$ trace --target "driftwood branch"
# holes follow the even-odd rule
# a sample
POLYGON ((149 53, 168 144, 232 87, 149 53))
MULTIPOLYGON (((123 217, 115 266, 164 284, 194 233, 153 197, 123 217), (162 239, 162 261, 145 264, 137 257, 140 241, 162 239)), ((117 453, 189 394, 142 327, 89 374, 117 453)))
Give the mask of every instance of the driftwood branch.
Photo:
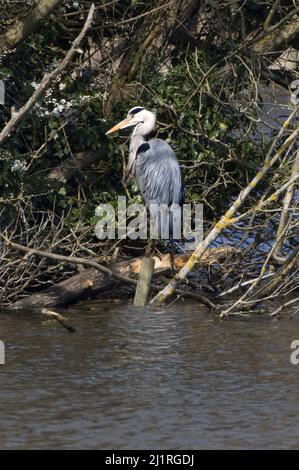
POLYGON ((74 41, 70 49, 62 61, 54 71, 49 74, 45 74, 42 80, 31 97, 22 108, 17 111, 13 111, 11 118, 0 134, 0 145, 2 145, 19 123, 31 110, 37 101, 44 95, 46 91, 52 84, 66 67, 67 67, 78 48, 92 22, 94 11, 94 4, 92 4, 84 25, 80 33, 74 41))
POLYGON ((45 308, 44 307, 41 311, 42 314, 47 316, 48 317, 57 321, 58 322, 71 333, 76 332, 76 329, 70 324, 68 319, 62 315, 56 312, 51 311, 45 308))
POLYGON ((32 9, 26 17, 21 20, 17 20, 14 25, 3 34, 0 39, 0 54, 5 52, 14 48, 27 37, 35 31, 36 31, 42 21, 46 19, 54 9, 56 7, 63 1, 61 0, 40 0, 36 6, 32 9))

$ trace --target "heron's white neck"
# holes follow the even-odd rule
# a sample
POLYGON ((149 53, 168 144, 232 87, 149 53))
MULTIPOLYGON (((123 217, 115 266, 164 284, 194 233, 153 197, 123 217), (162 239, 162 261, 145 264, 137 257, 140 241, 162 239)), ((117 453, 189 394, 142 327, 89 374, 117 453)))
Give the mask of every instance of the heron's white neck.
POLYGON ((156 116, 151 112, 146 110, 142 110, 138 115, 141 120, 140 124, 137 124, 132 133, 130 139, 129 154, 129 158, 127 167, 127 171, 132 174, 136 173, 135 172, 135 167, 137 152, 138 148, 146 141, 146 137, 154 130, 156 122, 156 116))
POLYGON ((144 134, 138 130, 138 127, 142 125, 143 124, 140 124, 136 126, 133 131, 130 138, 130 148, 129 146, 130 153, 133 152, 136 154, 139 146, 146 141, 146 135, 148 134, 144 134))
POLYGON ((129 157, 127 166, 126 171, 127 177, 133 177, 135 174, 135 169, 137 153, 138 148, 146 141, 145 136, 141 134, 137 133, 136 134, 137 126, 133 131, 130 138, 129 153, 129 157))
POLYGON ((156 123, 156 118, 155 114, 145 109, 137 113, 139 124, 134 128, 133 135, 139 135, 137 134, 144 136, 144 137, 148 135, 154 130, 156 123))

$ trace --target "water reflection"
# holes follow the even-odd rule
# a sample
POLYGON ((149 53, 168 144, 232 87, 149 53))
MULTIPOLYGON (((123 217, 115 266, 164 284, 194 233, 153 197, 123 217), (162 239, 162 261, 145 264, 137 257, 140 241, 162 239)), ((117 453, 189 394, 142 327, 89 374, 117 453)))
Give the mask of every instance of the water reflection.
POLYGON ((98 301, 80 303, 65 312, 77 329, 77 333, 70 334, 55 322, 50 322, 31 312, 0 316, 1 331, 0 338, 6 342, 7 364, 0 367, 0 419, 0 448, 120 448, 168 448, 298 448, 297 416, 299 407, 298 388, 299 366, 292 366, 289 361, 291 340, 299 338, 299 332, 296 321, 272 322, 263 319, 219 321, 196 305, 179 306, 157 311, 120 306, 106 305, 98 301))

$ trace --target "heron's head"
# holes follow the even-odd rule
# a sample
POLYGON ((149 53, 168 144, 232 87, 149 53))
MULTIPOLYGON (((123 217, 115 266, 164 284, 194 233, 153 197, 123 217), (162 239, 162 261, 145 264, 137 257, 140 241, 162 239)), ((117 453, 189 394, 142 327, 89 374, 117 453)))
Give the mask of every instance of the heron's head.
POLYGON ((149 111, 142 107, 137 106, 131 109, 128 113, 126 118, 107 131, 106 135, 113 133, 119 130, 134 126, 142 135, 146 135, 150 133, 154 129, 156 122, 156 118, 155 114, 149 111))

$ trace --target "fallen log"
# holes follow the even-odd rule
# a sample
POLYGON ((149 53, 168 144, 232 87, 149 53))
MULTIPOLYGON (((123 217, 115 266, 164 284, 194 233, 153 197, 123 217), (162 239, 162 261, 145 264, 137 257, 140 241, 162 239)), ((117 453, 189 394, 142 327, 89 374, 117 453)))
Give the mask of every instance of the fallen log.
MULTIPOLYGON (((69 304, 88 297, 93 297, 106 289, 119 282, 119 280, 96 269, 85 269, 78 274, 38 293, 26 297, 14 303, 13 306, 18 308, 33 307, 57 307, 69 304)), ((116 264, 112 269, 119 274, 124 275, 139 274, 141 258, 136 258, 116 264)), ((155 257, 155 273, 166 272, 172 268, 170 256, 166 255, 161 258, 155 257)))
MULTIPOLYGON (((92 268, 90 269, 85 269, 78 274, 67 279, 38 293, 29 296, 19 300, 13 304, 13 307, 20 308, 50 308, 63 306, 89 297, 93 297, 103 292, 108 288, 122 281, 104 272, 92 268)), ((189 257, 187 253, 186 254, 173 256, 169 254, 165 254, 160 257, 154 256, 154 276, 166 273, 181 268, 189 257)), ((118 263, 113 263, 110 267, 116 273, 126 277, 130 276, 135 277, 139 274, 142 258, 132 258, 134 259, 125 260, 118 263)), ((212 248, 206 252, 205 256, 200 260, 200 264, 218 262, 221 257, 235 253, 237 250, 227 247, 212 248)), ((199 300, 203 297, 196 294, 186 292, 186 296, 199 300)), ((211 302, 204 302, 208 307, 211 302)), ((132 277, 132 282, 136 282, 132 277)), ((183 295, 182 290, 179 294, 183 295)))
POLYGON ((12 307, 21 308, 29 307, 32 308, 49 308, 58 307, 72 303, 90 296, 94 296, 99 293, 112 284, 113 280, 101 272, 95 269, 83 270, 80 274, 74 276, 46 289, 41 292, 26 297, 14 303, 12 307))

